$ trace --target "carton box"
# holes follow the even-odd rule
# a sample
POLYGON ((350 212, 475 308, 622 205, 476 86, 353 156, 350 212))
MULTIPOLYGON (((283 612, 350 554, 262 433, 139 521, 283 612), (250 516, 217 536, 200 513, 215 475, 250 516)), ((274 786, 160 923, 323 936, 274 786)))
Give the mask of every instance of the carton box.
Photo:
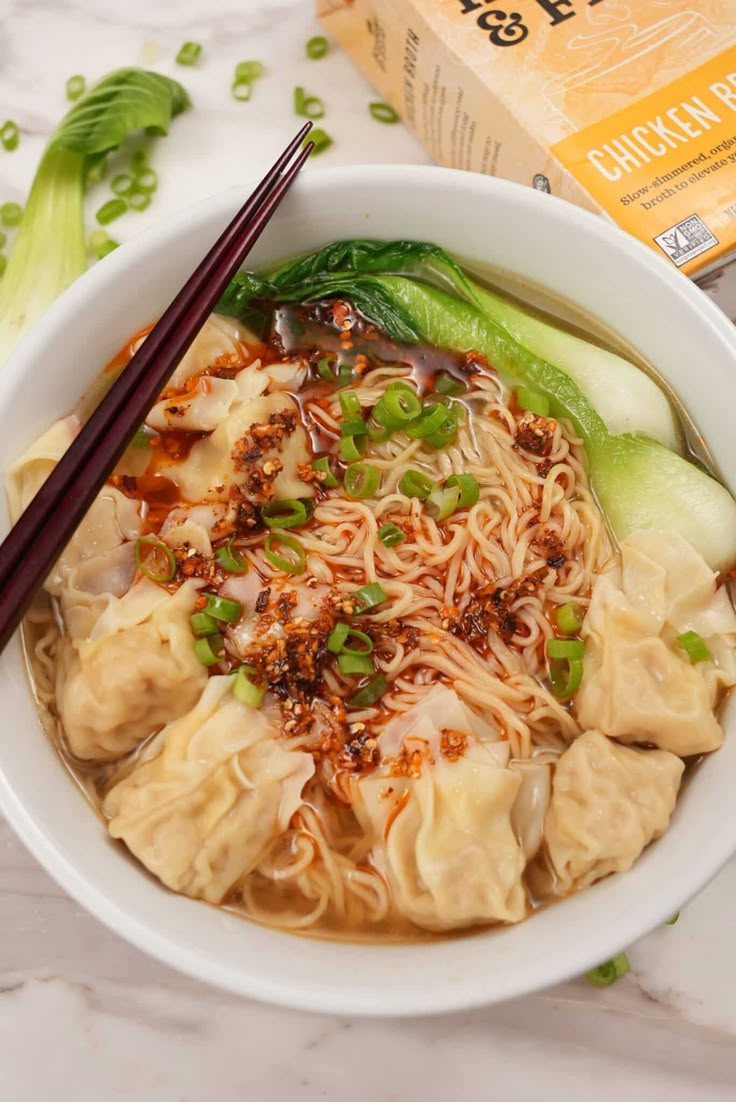
POLYGON ((611 219, 706 288, 731 317, 736 317, 736 0, 573 0, 317 0, 318 12, 328 33, 343 47, 441 164, 496 175, 551 192, 611 219))

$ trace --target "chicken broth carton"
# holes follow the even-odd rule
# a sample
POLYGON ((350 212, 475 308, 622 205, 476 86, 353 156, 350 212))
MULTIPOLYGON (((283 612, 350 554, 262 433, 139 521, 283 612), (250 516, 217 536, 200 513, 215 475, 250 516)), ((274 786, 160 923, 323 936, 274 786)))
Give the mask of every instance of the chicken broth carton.
POLYGON ((736 318, 736 0, 573 0, 316 0, 325 29, 345 49, 441 164, 503 177, 550 192, 612 219, 707 289, 730 315, 736 318))

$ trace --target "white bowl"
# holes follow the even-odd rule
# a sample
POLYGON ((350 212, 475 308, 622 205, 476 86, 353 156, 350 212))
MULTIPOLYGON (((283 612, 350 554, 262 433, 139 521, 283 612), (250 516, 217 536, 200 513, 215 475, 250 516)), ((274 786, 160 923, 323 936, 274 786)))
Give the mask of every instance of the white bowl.
MULTIPOLYGON (((0 661, 0 803, 19 835, 52 876, 94 915, 142 949, 192 976, 241 994, 301 1008, 366 1015, 429 1013, 471 1007, 525 994, 581 972, 613 955, 665 920, 712 877, 736 850, 736 718, 728 709, 726 746, 703 763, 681 795, 670 829, 630 870, 543 911, 519 926, 426 944, 377 945, 328 942, 282 933, 170 893, 114 845, 40 731, 16 639, 0 661)), ((736 484, 736 450, 731 397, 736 365, 736 329, 693 285, 636 241, 577 208, 531 190, 485 177, 436 168, 371 166, 305 174, 250 258, 254 266, 338 238, 366 236, 431 240, 462 256, 504 268, 567 297, 634 345, 674 387, 705 437, 719 468, 736 484)), ((189 208, 119 250, 77 282, 43 318, 0 374, 0 466, 2 470, 58 416, 64 414, 128 336, 160 314, 240 203, 243 195, 230 192, 189 208)))

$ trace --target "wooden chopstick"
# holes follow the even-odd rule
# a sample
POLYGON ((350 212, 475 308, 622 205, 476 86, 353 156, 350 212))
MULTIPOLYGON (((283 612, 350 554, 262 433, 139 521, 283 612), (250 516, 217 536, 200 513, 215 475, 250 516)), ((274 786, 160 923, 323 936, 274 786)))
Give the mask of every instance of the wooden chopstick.
POLYGON ((226 287, 261 234, 313 148, 313 143, 302 146, 312 124, 308 122, 295 136, 192 274, 78 434, 0 547, 0 653, 5 647, 32 599, 74 533, 160 393, 189 348, 226 287))

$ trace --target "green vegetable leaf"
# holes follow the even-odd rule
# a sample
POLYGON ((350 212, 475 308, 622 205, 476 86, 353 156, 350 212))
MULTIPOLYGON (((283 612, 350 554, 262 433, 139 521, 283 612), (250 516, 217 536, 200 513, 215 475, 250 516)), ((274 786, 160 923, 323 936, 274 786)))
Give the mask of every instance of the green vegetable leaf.
POLYGON ((167 135, 172 120, 190 105, 189 96, 181 84, 167 77, 149 71, 133 68, 126 68, 111 73, 94 86, 88 94, 74 105, 61 122, 50 142, 50 149, 61 149, 87 156, 106 153, 116 148, 130 132, 143 129, 151 130, 158 135, 167 135))

